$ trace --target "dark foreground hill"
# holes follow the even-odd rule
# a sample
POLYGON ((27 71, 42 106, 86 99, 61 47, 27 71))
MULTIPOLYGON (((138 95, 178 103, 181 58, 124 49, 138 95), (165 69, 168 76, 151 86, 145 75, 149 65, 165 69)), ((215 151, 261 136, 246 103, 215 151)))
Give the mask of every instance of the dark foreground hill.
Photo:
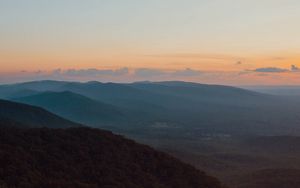
POLYGON ((5 120, 10 120, 12 121, 21 123, 30 127, 40 127, 59 128, 63 128, 80 126, 80 125, 60 117, 47 111, 42 108, 37 107, 29 105, 13 102, 4 100, 0 100, 0 121, 5 120))
POLYGON ((50 188, 54 187, 63 188, 74 188, 79 187, 88 188, 92 187, 111 188, 217 188, 221 187, 220 183, 215 179, 196 169, 166 154, 156 151, 149 147, 113 134, 110 132, 87 128, 51 129, 45 128, 23 129, 5 126, 6 123, 0 123, 0 156, 0 187, 6 188, 11 187, 50 188))

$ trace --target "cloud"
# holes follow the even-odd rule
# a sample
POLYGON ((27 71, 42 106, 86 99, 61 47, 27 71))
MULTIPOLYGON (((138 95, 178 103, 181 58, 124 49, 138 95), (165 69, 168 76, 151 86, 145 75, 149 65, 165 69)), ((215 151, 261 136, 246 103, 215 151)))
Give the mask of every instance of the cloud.
POLYGON ((205 83, 218 84, 242 85, 267 84, 274 83, 283 84, 287 83, 288 78, 290 83, 295 84, 300 84, 300 68, 295 65, 291 65, 290 69, 286 69, 275 67, 258 68, 253 70, 246 70, 241 72, 237 71, 203 71, 190 68, 176 70, 144 68, 127 68, 125 67, 117 69, 57 69, 50 71, 21 71, 8 73, 0 72, 0 83, 11 83, 38 80, 55 80, 78 81, 89 81, 94 80, 102 82, 132 82, 144 80, 155 81, 180 80, 185 81, 205 83), (280 74, 280 72, 288 73, 288 74, 293 74, 292 80, 284 75, 280 74), (277 75, 276 72, 279 72, 277 75))
POLYGON ((295 65, 291 65, 291 71, 296 72, 300 71, 300 68, 295 65))
POLYGON ((143 68, 139 68, 134 71, 135 76, 142 77, 147 77, 160 76, 166 74, 166 72, 162 70, 158 69, 143 68))
POLYGON ((160 77, 187 77, 200 76, 198 75, 205 73, 201 71, 188 68, 180 70, 166 70, 162 69, 144 68, 140 68, 132 69, 131 72, 128 68, 124 67, 123 68, 115 69, 116 70, 110 69, 97 69, 93 68, 89 69, 68 69, 64 70, 60 69, 56 69, 50 72, 51 73, 43 72, 43 76, 44 75, 61 78, 66 78, 64 77, 71 78, 101 78, 116 77, 114 78, 128 76, 139 78, 143 78, 146 79, 155 77, 159 78, 160 77))
POLYGON ((134 71, 134 76, 142 77, 146 78, 151 77, 189 77, 198 76, 204 72, 197 70, 196 70, 189 68, 188 68, 181 70, 175 70, 171 71, 158 69, 140 68, 134 71))
POLYGON ((61 74, 62 72, 62 70, 60 69, 57 69, 53 70, 51 74, 57 76, 61 74))
POLYGON ((289 59, 286 57, 271 57, 270 60, 280 61, 289 59))
POLYGON ((36 74, 42 74, 44 72, 40 70, 33 72, 36 74))
POLYGON ((252 70, 253 72, 266 73, 275 73, 290 72, 288 71, 290 70, 281 68, 273 67, 265 67, 263 68, 259 68, 252 70))
POLYGON ((291 72, 300 72, 300 68, 295 65, 291 65, 290 69, 281 68, 275 67, 267 67, 259 68, 252 70, 246 70, 246 72, 251 72, 266 73, 276 73, 291 72))
POLYGON ((257 76, 270 76, 268 74, 264 73, 261 73, 257 74, 257 76))
POLYGON ((171 53, 167 54, 160 54, 144 55, 147 56, 161 58, 176 58, 191 59, 195 59, 212 60, 227 60, 238 59, 241 57, 238 57, 230 55, 224 54, 204 53, 171 53))
POLYGON ((116 69, 114 72, 115 74, 120 75, 124 75, 129 73, 129 69, 126 67, 122 67, 124 68, 116 69))
POLYGON ((118 76, 128 74, 129 71, 128 68, 122 68, 114 70, 110 69, 98 69, 92 68, 90 69, 68 69, 63 71, 59 69, 54 70, 52 73, 53 75, 57 75, 75 77, 86 77, 103 76, 118 76))
POLYGON ((184 76, 182 77, 191 76, 197 76, 201 74, 202 74, 202 72, 197 70, 189 69, 191 68, 187 68, 183 70, 179 70, 172 73, 172 75, 177 76, 184 76))

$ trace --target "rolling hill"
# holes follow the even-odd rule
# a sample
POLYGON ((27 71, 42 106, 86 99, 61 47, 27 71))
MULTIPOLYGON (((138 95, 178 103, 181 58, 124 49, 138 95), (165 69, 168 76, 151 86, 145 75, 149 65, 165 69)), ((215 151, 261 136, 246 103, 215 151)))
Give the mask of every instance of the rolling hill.
POLYGON ((20 123, 25 125, 29 127, 40 127, 59 128, 63 128, 81 126, 81 125, 72 122, 47 111, 42 108, 37 107, 29 105, 13 102, 4 100, 0 100, 0 120, 3 121, 12 121, 16 123, 20 123))
POLYGON ((182 97, 197 101, 207 101, 219 103, 221 102, 226 103, 248 102, 246 100, 252 101, 255 100, 262 100, 265 98, 271 97, 270 96, 255 92, 239 88, 229 86, 219 85, 198 84, 196 83, 176 81, 166 81, 164 82, 138 82, 130 84, 129 85, 135 88, 150 91, 150 92, 182 97))
MULTIPOLYGON (((233 87, 216 85, 210 85, 194 83, 173 81, 165 82, 141 82, 128 84, 112 83, 104 83, 93 81, 84 83, 74 82, 44 81, 33 82, 10 85, 0 86, 0 96, 6 95, 7 98, 14 96, 14 92, 7 96, 7 90, 12 90, 16 92, 26 89, 32 91, 39 92, 39 94, 21 97, 24 103, 28 99, 30 104, 37 104, 72 120, 90 124, 94 126, 101 124, 111 125, 119 128, 136 129, 136 128, 143 129, 146 134, 150 131, 160 131, 162 127, 156 125, 164 125, 163 127, 169 127, 169 133, 173 135, 180 128, 180 133, 186 134, 189 131, 221 132, 227 134, 259 134, 268 135, 289 134, 300 135, 300 128, 298 125, 300 122, 300 102, 289 98, 269 95, 233 87), (77 116, 70 114, 63 114, 63 107, 54 107, 44 102, 40 102, 40 99, 33 99, 37 95, 46 95, 40 92, 59 92, 56 97, 57 105, 63 106, 63 100, 59 98, 61 94, 62 99, 67 91, 86 97, 85 101, 90 104, 94 101, 115 107, 119 111, 123 112, 124 117, 123 121, 116 123, 119 117, 118 115, 113 118, 109 115, 99 115, 100 118, 90 118, 89 114, 80 109, 75 107, 71 109, 76 112, 77 116), (103 116, 109 117, 104 121, 103 116)), ((92 113, 97 114, 95 106, 101 106, 94 102, 92 113)), ((86 106, 79 102, 78 106, 86 106)))
POLYGON ((67 91, 63 92, 45 92, 34 95, 29 96, 20 98, 14 98, 15 101, 41 107, 64 118, 70 119, 74 121, 92 126, 97 126, 99 127, 103 124, 113 124, 121 123, 125 118, 125 114, 118 108, 112 105, 103 103, 99 101, 96 101, 81 95, 67 91))
POLYGON ((1 85, 0 88, 0 98, 4 99, 8 99, 16 97, 23 97, 28 96, 33 94, 37 94, 39 92, 44 91, 48 91, 53 90, 67 83, 68 82, 56 81, 48 80, 44 80, 42 81, 36 81, 20 83, 15 84, 11 84, 1 85))
POLYGON ((300 95, 300 86, 298 85, 289 85, 285 86, 241 86, 246 89, 268 94, 277 95, 290 96, 299 97, 300 95))

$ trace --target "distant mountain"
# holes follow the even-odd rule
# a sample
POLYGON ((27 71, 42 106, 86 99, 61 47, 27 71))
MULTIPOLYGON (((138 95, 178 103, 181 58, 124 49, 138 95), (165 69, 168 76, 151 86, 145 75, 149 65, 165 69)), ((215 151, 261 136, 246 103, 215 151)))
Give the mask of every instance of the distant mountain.
POLYGON ((83 95, 96 100, 127 106, 128 104, 133 105, 136 103, 152 104, 155 103, 166 103, 170 100, 165 101, 161 99, 167 99, 170 97, 173 99, 178 99, 178 97, 199 101, 216 100, 216 102, 225 102, 230 103, 245 102, 245 99, 262 99, 270 97, 270 96, 247 90, 228 86, 216 85, 211 85, 177 81, 159 82, 138 82, 130 84, 110 83, 104 83, 93 81, 84 83, 74 82, 46 81, 37 81, 35 82, 31 82, 9 85, 0 86, 0 96, 8 90, 19 91, 26 89, 28 90, 41 92, 46 91, 69 91, 83 95), (134 104, 130 104, 133 100, 134 104))
POLYGON ((184 99, 189 106, 192 103, 200 105, 225 105, 236 106, 236 107, 254 104, 268 100, 272 98, 272 96, 251 91, 239 88, 229 86, 217 85, 200 84, 196 83, 176 81, 166 81, 164 82, 159 82, 137 83, 127 84, 130 86, 137 89, 142 90, 161 95, 172 96, 175 100, 179 98, 184 99))
POLYGON ((132 112, 133 116, 136 118, 149 115, 153 117, 155 114, 159 114, 163 113, 165 109, 159 101, 161 101, 166 97, 146 91, 134 88, 125 84, 113 83, 103 83, 92 81, 94 82, 80 83, 70 83, 66 84, 58 89, 58 91, 69 91, 83 95, 90 98, 114 105, 119 107, 124 108, 132 112))
POLYGON ((129 84, 128 85, 137 89, 142 90, 161 95, 168 96, 166 100, 162 99, 162 104, 167 104, 171 113, 176 114, 174 118, 179 117, 183 121, 175 120, 188 127, 196 127, 197 125, 198 130, 209 131, 213 130, 233 134, 273 134, 277 135, 286 134, 300 134, 300 128, 297 126, 300 122, 300 105, 299 100, 295 100, 291 98, 274 96, 234 87, 218 85, 212 85, 174 81, 166 82, 141 82, 129 84))
MULTIPOLYGON (((166 81, 164 82, 156 82, 140 83, 136 83, 128 84, 135 88, 147 90, 152 92, 165 94, 179 96, 183 97, 187 97, 198 100, 203 100, 214 99, 212 100, 221 99, 228 99, 226 100, 233 99, 237 100, 240 99, 247 99, 262 97, 268 97, 260 93, 255 92, 239 88, 229 86, 219 85, 213 85, 193 83, 189 82, 173 81, 166 81)), ((231 102, 233 101, 228 101, 231 102)))
POLYGON ((9 100, 10 99, 24 97, 34 95, 39 93, 38 91, 27 89, 23 89, 25 90, 19 90, 12 93, 8 95, 9 100))
POLYGON ((0 121, 9 121, 26 125, 28 127, 39 127, 60 128, 65 128, 69 127, 80 126, 80 125, 60 117, 45 110, 41 108, 29 105, 13 102, 4 100, 0 100, 0 121))
POLYGON ((39 81, 36 81, 20 83, 9 85, 15 88, 24 88, 32 90, 41 91, 47 91, 54 90, 66 84, 71 83, 69 82, 62 81, 48 80, 43 80, 39 81))
MULTIPOLYGON (((48 91, 61 92, 68 91, 82 95, 91 99, 118 107, 129 113, 127 114, 133 118, 130 119, 135 119, 143 121, 150 118, 162 117, 164 114, 166 109, 158 102, 162 98, 161 95, 153 94, 149 92, 133 88, 125 84, 113 83, 103 83, 95 81, 88 82, 84 83, 76 82, 70 82, 48 81, 38 81, 34 82, 12 85, 10 85, 14 88, 21 87, 22 89, 26 88, 39 91, 48 91), (47 87, 43 86, 44 82, 47 87)), ((0 97, 1 95, 1 85, 0 87, 0 97)), ((6 97, 10 97, 7 94, 6 97)))
POLYGON ((94 188, 98 187, 109 188, 139 188, 143 187, 158 188, 221 188, 220 183, 215 178, 208 176, 203 172, 196 169, 164 153, 156 151, 149 147, 113 134, 111 132, 85 128, 53 129, 22 129, 7 127, 3 124, 0 128, 0 164, 1 168, 0 175, 0 187, 6 188, 11 187, 29 187, 36 188, 40 187, 49 188, 55 187, 62 188, 94 188))
POLYGON ((19 98, 14 98, 15 101, 42 107, 60 116, 74 121, 92 126, 97 126, 99 127, 103 124, 116 124, 126 119, 123 113, 119 108, 112 105, 103 103, 99 101, 93 100, 84 96, 74 93, 67 91, 64 92, 45 92, 38 94, 30 96, 19 98))
POLYGON ((300 86, 294 85, 295 86, 292 85, 288 86, 241 86, 246 89, 251 90, 258 92, 275 95, 289 96, 293 96, 298 97, 300 96, 300 86))
MULTIPOLYGON (((57 98, 55 108, 46 102, 39 102, 29 101, 30 104, 40 104, 51 111, 69 118, 72 120, 97 125, 103 123, 129 129, 144 128, 148 129, 143 131, 147 133, 149 127, 159 131, 163 127, 158 125, 163 125, 169 128, 168 132, 171 134, 178 130, 177 128, 183 128, 195 131, 196 130, 220 132, 232 134, 268 134, 272 135, 283 134, 296 134, 300 135, 300 128, 298 125, 300 122, 300 100, 295 100, 290 98, 274 96, 238 88, 218 85, 210 85, 186 82, 171 81, 167 82, 141 82, 128 84, 112 83, 103 83, 94 81, 85 83, 75 82, 42 81, 0 86, 0 96, 5 96, 8 98, 25 89, 37 92, 63 92, 67 91, 81 95, 91 100, 110 105, 123 112, 125 118, 116 124, 116 122, 120 117, 113 112, 114 116, 104 115, 99 115, 100 119, 92 117, 82 109, 74 107, 73 112, 76 109, 77 116, 70 114, 64 114, 63 100, 57 98), (102 117, 113 117, 103 121, 102 117), (15 91, 8 95, 8 90, 15 91)), ((91 114, 98 114, 95 103, 91 114)), ((183 130, 179 134, 187 132, 183 130)), ((26 96, 27 99, 32 96, 26 96)), ((106 112, 99 110, 104 114, 106 112)))
POLYGON ((38 92, 45 91, 49 91, 54 90, 63 85, 69 82, 55 81, 48 80, 44 80, 42 81, 36 81, 21 83, 6 85, 1 85, 0 88, 0 98, 5 99, 13 98, 18 97, 23 97, 38 93, 38 92))

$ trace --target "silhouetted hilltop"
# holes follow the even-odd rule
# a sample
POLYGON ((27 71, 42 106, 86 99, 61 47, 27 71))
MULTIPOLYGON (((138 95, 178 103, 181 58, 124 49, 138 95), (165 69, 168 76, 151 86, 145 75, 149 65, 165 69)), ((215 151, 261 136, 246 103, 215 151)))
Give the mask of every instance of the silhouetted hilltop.
POLYGON ((209 188, 217 188, 221 187, 220 183, 215 179, 196 169, 191 166, 187 165, 168 155, 154 150, 147 146, 135 143, 135 142, 102 130, 86 128, 50 129, 46 128, 22 129, 2 125, 0 128, 0 187, 6 188, 11 187, 50 188, 54 187, 63 188, 73 187, 92 188, 98 187, 105 188, 209 188))

